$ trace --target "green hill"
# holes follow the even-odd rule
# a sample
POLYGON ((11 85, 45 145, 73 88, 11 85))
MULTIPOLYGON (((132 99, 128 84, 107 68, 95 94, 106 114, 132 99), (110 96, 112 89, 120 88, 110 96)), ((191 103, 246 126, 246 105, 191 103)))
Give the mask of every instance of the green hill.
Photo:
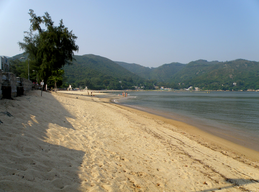
POLYGON ((124 62, 115 61, 116 63, 129 71, 145 79, 152 79, 150 75, 151 75, 152 68, 151 70, 149 67, 145 67, 138 64, 133 63, 131 64, 124 62))
POLYGON ((154 79, 155 79, 159 82, 168 82, 172 81, 172 80, 177 73, 185 67, 185 65, 180 63, 172 63, 168 64, 165 64, 157 68, 152 68, 151 74, 151 78, 154 79))
POLYGON ((176 73, 172 79, 173 81, 180 82, 195 78, 196 77, 201 76, 201 75, 206 73, 209 71, 210 71, 214 64, 219 63, 217 62, 208 62, 205 60, 196 60, 198 61, 193 61, 187 64, 183 67, 176 73))
POLYGON ((126 69, 139 76, 146 79, 151 80, 156 80, 159 82, 167 82, 171 81, 175 74, 182 69, 185 65, 180 63, 175 63, 165 64, 161 66, 156 68, 152 68, 144 67, 140 65, 136 64, 131 64, 123 62, 115 62, 117 63, 126 69))
MULTIPOLYGON (((187 64, 175 63, 165 64, 156 68, 152 68, 144 67, 138 64, 131 64, 123 62, 115 62, 100 56, 89 54, 90 55, 74 56, 73 65, 65 65, 64 68, 65 73, 63 81, 63 86, 67 87, 69 83, 74 87, 83 87, 87 86, 91 89, 130 89, 134 86, 143 86, 147 89, 153 89, 155 85, 163 86, 178 89, 190 87, 188 86, 198 87, 202 89, 217 90, 236 90, 259 89, 259 62, 238 59, 233 61, 225 62, 211 61, 201 60, 193 61, 187 64)), ((23 67, 19 67, 19 73, 24 75, 25 78, 28 70, 26 62, 23 67)), ((12 60, 19 59, 22 57, 27 57, 22 54, 19 54, 9 59, 12 60)), ((32 79, 36 74, 31 69, 30 73, 32 79)))
POLYGON ((15 60, 17 59, 20 60, 18 59, 22 60, 27 59, 28 55, 23 53, 19 54, 18 54, 12 57, 7 58, 10 60, 15 60))
POLYGON ((192 85, 193 86, 197 86, 204 89, 218 90, 216 89, 225 90, 240 90, 255 89, 259 89, 259 62, 250 61, 241 59, 232 61, 216 63, 210 66, 206 66, 200 68, 201 72, 200 75, 192 76, 192 78, 186 79, 182 81, 186 86, 192 85))
POLYGON ((87 86, 91 89, 131 89, 133 85, 137 85, 145 80, 127 70, 116 63, 106 58, 90 54, 89 55, 75 56, 74 57, 73 65, 65 65, 64 68, 66 80, 67 83, 72 84, 77 87, 81 86, 82 87, 87 86))
POLYGON ((188 88, 189 86, 198 87, 202 89, 219 90, 240 90, 255 89, 259 89, 259 62, 245 60, 243 59, 238 59, 236 60, 227 62, 223 62, 213 61, 209 62, 205 60, 201 60, 193 61, 187 64, 175 63, 165 64, 157 68, 152 68, 143 72, 139 66, 124 63, 122 66, 144 78, 149 79, 157 80, 157 85, 164 86, 178 89, 181 88, 188 88))

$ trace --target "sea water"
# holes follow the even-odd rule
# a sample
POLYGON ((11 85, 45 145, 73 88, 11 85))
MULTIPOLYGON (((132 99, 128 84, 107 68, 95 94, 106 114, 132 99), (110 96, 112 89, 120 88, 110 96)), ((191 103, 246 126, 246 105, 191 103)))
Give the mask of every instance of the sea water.
POLYGON ((151 113, 187 123, 195 126, 205 131, 231 141, 249 148, 259 151, 259 92, 208 92, 210 91, 202 92, 188 92, 172 91, 168 92, 164 91, 133 91, 128 93, 128 99, 120 99, 116 102, 120 104, 139 109, 151 113))

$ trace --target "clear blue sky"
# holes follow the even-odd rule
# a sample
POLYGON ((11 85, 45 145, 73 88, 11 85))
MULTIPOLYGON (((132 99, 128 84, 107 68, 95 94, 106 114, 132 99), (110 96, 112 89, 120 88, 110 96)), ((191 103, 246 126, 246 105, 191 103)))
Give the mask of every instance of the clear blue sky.
POLYGON ((13 56, 22 52, 18 45, 18 41, 23 41, 24 31, 28 31, 30 26, 28 13, 29 9, 33 9, 37 15, 41 16, 48 12, 57 26, 60 19, 63 19, 65 25, 68 29, 73 31, 78 38, 76 42, 79 47, 79 52, 74 53, 77 55, 92 54, 103 56, 115 61, 122 61, 130 63, 136 63, 145 66, 156 67, 166 63, 176 62, 187 63, 194 60, 205 59, 209 61, 216 60, 223 61, 241 58, 255 61, 259 61, 259 0, 75 0, 71 1, 65 0, 46 0, 42 1, 28 0, 0 0, 0 55, 13 56))

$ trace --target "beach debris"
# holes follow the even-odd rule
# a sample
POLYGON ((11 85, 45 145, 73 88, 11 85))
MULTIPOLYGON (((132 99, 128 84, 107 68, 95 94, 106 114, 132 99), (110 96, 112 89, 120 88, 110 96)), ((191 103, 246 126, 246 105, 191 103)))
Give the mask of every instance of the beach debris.
POLYGON ((2 113, 10 117, 14 116, 7 111, 5 112, 0 112, 1 113, 2 113))
POLYGON ((5 113, 5 114, 10 117, 14 116, 8 112, 5 113))
POLYGON ((2 124, 3 123, 0 119, 0 124, 2 124))

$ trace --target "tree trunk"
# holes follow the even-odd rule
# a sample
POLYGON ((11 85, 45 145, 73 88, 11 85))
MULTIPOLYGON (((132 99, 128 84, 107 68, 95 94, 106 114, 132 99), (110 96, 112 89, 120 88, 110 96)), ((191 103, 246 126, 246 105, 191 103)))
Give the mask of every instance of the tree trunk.
POLYGON ((56 81, 55 79, 55 92, 57 92, 57 88, 56 81))

